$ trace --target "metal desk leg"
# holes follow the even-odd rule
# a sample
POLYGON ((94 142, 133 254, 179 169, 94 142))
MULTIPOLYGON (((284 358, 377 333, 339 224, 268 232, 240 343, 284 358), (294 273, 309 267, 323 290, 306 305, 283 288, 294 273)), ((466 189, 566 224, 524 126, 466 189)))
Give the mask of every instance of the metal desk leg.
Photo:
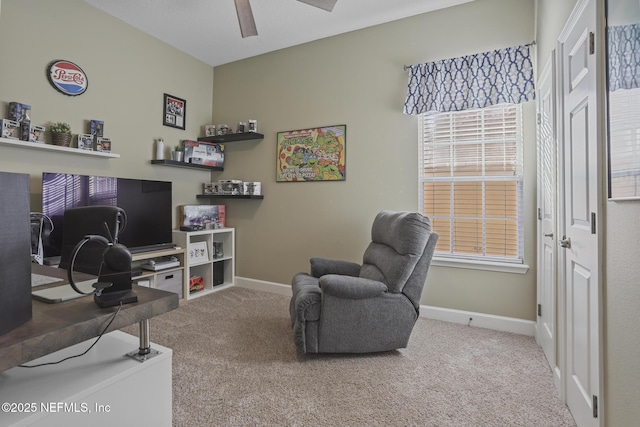
POLYGON ((127 357, 128 356, 142 362, 160 354, 160 352, 151 348, 150 344, 149 333, 149 319, 145 319, 139 322, 139 349, 131 352, 127 353, 127 357))

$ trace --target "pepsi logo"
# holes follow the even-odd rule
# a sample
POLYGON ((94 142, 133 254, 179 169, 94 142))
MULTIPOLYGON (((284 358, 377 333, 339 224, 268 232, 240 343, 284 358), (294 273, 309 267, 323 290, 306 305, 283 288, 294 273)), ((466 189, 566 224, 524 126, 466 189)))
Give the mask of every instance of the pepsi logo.
POLYGON ((88 86, 88 80, 86 75, 82 69, 77 65, 69 61, 63 60, 57 60, 50 63, 48 67, 48 77, 52 86, 63 94, 71 96, 78 96, 85 92, 88 86))

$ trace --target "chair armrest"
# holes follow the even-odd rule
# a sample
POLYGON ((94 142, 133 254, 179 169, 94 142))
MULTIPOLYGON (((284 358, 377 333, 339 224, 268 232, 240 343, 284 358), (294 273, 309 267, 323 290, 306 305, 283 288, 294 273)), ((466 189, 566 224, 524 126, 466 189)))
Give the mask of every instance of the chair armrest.
POLYGON ((295 298, 296 318, 303 321, 315 321, 319 320, 320 312, 321 292, 319 287, 315 287, 315 289, 311 288, 299 293, 295 298))
POLYGON ((324 275, 329 274, 335 274, 351 276, 358 276, 360 273, 360 265, 356 263, 340 260, 329 259, 327 258, 315 257, 310 259, 311 269, 311 275, 314 277, 319 278, 324 275))
POLYGON ((357 277, 330 274, 320 277, 319 284, 323 292, 339 298, 354 299, 362 299, 371 298, 379 296, 388 290, 387 286, 384 283, 369 279, 357 277))

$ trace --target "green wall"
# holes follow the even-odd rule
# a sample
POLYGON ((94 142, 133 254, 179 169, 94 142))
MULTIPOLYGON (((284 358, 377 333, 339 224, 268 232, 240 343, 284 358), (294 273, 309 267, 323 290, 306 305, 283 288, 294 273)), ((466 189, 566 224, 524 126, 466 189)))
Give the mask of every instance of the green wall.
POLYGON ((105 135, 113 139, 112 151, 121 155, 117 160, 1 146, 0 170, 31 173, 32 210, 40 210, 41 172, 46 171, 165 180, 173 182, 173 199, 176 205, 197 203, 195 195, 202 191, 202 183, 209 180, 209 173, 178 168, 151 166, 150 161, 155 154, 154 140, 163 136, 166 145, 175 145, 183 139, 195 139, 200 135, 202 126, 210 121, 212 113, 211 98, 213 82, 213 68, 143 33, 80 0, 3 0, 0 28, 0 114, 5 117, 8 103, 14 101, 32 105, 31 123, 47 126, 49 122, 68 121, 74 134, 87 132, 87 122, 92 119, 105 120, 105 135), (49 62, 56 59, 66 59, 78 64, 88 76, 89 86, 83 95, 76 97, 65 96, 54 89, 47 80, 46 69, 49 62), (186 131, 162 126, 162 105, 164 92, 187 99, 186 131))
MULTIPOLYGON (((42 0, 4 0, 0 24, 0 52, 7 61, 0 70, 0 104, 17 101, 33 105, 32 120, 37 125, 59 120, 69 121, 75 133, 84 132, 88 119, 104 119, 106 135, 113 139, 113 151, 122 155, 119 159, 103 159, 4 147, 0 165, 2 170, 28 172, 32 175, 33 209, 39 209, 40 173, 46 170, 168 180, 174 182, 174 201, 176 205, 196 203, 203 182, 225 178, 263 182, 263 201, 227 200, 228 224, 237 228, 237 272, 240 277, 287 284, 295 272, 307 270, 310 256, 326 256, 359 261, 368 241, 372 218, 380 209, 417 210, 417 118, 401 114, 408 77, 402 66, 527 43, 534 38, 533 0, 483 0, 350 33, 213 68, 125 24, 79 0, 49 2, 42 0), (278 131, 333 124, 347 124, 347 180, 343 182, 275 183, 275 138, 278 131), (155 139, 161 135, 168 145, 199 136, 205 123, 234 123, 256 118, 264 140, 227 144, 225 172, 210 174, 206 171, 152 166, 155 139), (81 97, 67 97, 52 89, 45 77, 46 64, 53 59, 68 59, 82 66, 89 78, 89 90, 81 97), (187 130, 183 131, 161 126, 161 99, 165 92, 187 99, 187 130), (31 23, 27 32, 23 22, 31 23)), ((439 267, 432 267, 422 300, 422 304, 535 320, 535 269, 524 275, 439 267)), ((525 264, 535 266, 535 131, 533 102, 525 105, 525 264)))
MULTIPOLYGON (((121 22, 79 0, 2 0, 0 4, 0 116, 12 100, 33 105, 32 120, 36 125, 61 120, 70 122, 75 133, 83 132, 89 119, 102 119, 120 159, 103 159, 0 146, 0 170, 31 173, 32 209, 39 209, 40 176, 43 170, 169 180, 173 182, 175 206, 195 203, 203 182, 227 177, 263 182, 264 201, 228 201, 229 225, 237 227, 238 276, 287 284, 295 272, 308 269, 308 258, 317 254, 359 261, 369 236, 371 220, 380 208, 417 210, 417 118, 401 115, 406 79, 402 66, 530 42, 534 37, 534 5, 538 64, 545 62, 576 0, 484 0, 299 46, 215 68, 209 66, 121 22), (347 181, 330 183, 275 183, 275 139, 277 131, 341 123, 347 124, 347 181), (201 135, 203 124, 244 121, 257 118, 264 141, 227 144, 227 169, 221 174, 150 165, 156 138, 162 136, 169 146, 201 135), (53 59, 68 59, 82 66, 89 78, 89 90, 81 97, 69 98, 52 89, 45 76, 46 65, 53 59), (161 98, 165 92, 187 99, 187 129, 183 131, 161 126, 161 98)), ((640 303, 639 268, 637 257, 640 228, 633 227, 640 212, 639 202, 606 202, 605 335, 605 414, 607 426, 630 426, 640 418, 638 378, 640 346, 636 331, 635 314, 640 303)), ((433 267, 421 303, 533 320, 535 303, 535 165, 534 106, 525 105, 525 262, 533 268, 525 275, 433 267)))
MULTIPOLYGON (((236 179, 262 181, 265 199, 261 201, 231 201, 227 203, 229 223, 237 228, 237 275, 243 277, 287 284, 296 272, 308 270, 309 257, 322 256, 359 261, 369 240, 371 222, 379 209, 418 210, 417 158, 418 118, 401 114, 408 78, 403 66, 528 43, 534 39, 534 4, 532 0, 478 0, 463 5, 329 38, 216 67, 213 96, 214 123, 231 123, 250 118, 259 119, 259 131, 265 134, 264 141, 227 144, 225 171, 212 179, 236 179), (334 124, 347 124, 346 162, 347 178, 344 182, 275 183, 276 133, 282 131, 334 124)), ((535 319, 535 268, 524 275, 432 266, 422 300, 424 304, 531 320, 535 319)), ((525 148, 525 263, 535 267, 535 190, 536 164, 534 103, 527 103, 524 109, 525 148)))

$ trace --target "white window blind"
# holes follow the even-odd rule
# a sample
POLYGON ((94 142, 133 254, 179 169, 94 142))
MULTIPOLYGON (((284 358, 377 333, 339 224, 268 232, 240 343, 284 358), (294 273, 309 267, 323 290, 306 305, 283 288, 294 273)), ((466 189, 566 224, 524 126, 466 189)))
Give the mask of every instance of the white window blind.
POLYGON ((433 228, 440 236, 436 249, 436 256, 493 261, 523 262, 522 192, 523 160, 522 109, 520 104, 501 104, 483 109, 444 113, 426 113, 421 116, 421 149, 419 165, 420 200, 424 214, 431 218, 433 228))
POLYGON ((640 87, 631 89, 621 89, 609 93, 609 137, 610 197, 615 198, 635 198, 640 196, 640 87))

